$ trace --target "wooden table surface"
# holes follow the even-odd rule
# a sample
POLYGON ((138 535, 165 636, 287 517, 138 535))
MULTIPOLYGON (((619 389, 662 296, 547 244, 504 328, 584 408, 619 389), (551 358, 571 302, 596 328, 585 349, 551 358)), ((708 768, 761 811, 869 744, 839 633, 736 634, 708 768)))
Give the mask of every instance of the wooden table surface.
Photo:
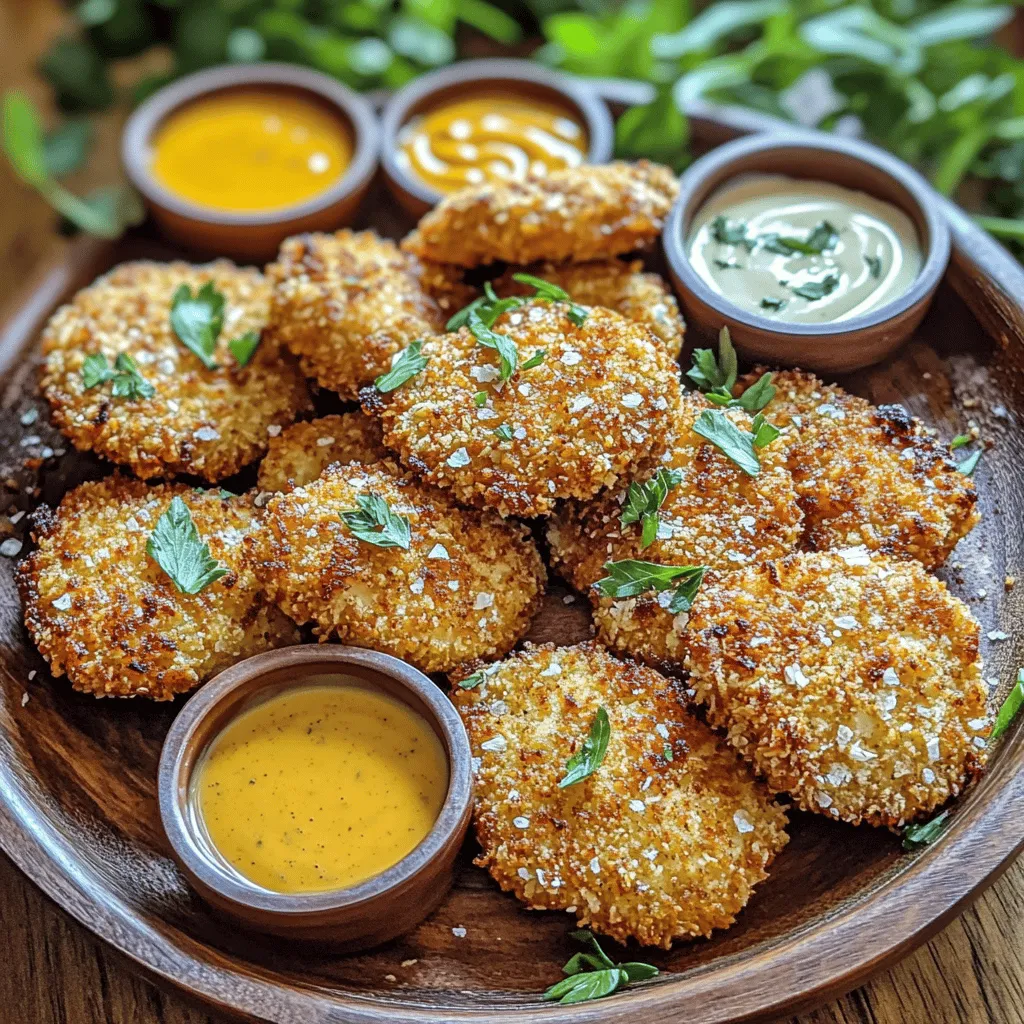
MULTIPOLYGON (((174 994, 162 993, 132 973, 123 959, 99 943, 46 899, 0 854, 0 1019, 15 1024, 225 1024, 174 994)), ((814 1013, 795 1018, 790 1024, 1024 1024, 1024 869, 1022 859, 973 906, 930 943, 864 987, 814 1013)), ((54 232, 54 219, 46 206, 19 187, 5 165, 0 168, 0 308, 8 304, 30 275, 65 244, 54 232)), ((56 0, 0 0, 0 86, 23 88, 43 105, 47 90, 34 78, 34 63, 65 16, 56 0)), ((109 180, 116 172, 116 119, 103 119, 97 152, 88 169, 71 180, 73 187, 84 188, 109 180)))

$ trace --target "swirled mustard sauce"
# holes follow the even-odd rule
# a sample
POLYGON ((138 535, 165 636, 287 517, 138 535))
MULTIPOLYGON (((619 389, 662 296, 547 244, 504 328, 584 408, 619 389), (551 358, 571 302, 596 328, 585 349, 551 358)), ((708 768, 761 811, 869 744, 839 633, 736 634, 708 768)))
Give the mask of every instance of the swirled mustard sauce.
POLYGON ((300 203, 321 193, 338 181, 350 164, 353 153, 353 142, 348 125, 325 105, 294 91, 252 88, 203 95, 170 114, 153 136, 150 169, 155 179, 169 191, 185 199, 216 210, 235 212, 271 211, 300 203))
POLYGON ((431 187, 447 194, 486 181, 523 181, 528 174, 539 175, 581 164, 590 145, 584 126, 571 109, 524 94, 518 97, 490 93, 444 103, 410 120, 399 132, 397 158, 404 168, 431 187))
POLYGON ((415 849, 435 823, 447 793, 449 769, 445 748, 428 722, 404 702, 341 676, 326 684, 319 681, 283 691, 241 713, 212 741, 192 777, 192 807, 213 846, 242 876, 265 889, 285 894, 346 888, 382 872, 415 849))
POLYGON ((760 175, 743 177, 717 191, 697 213, 691 227, 686 249, 692 267, 708 286, 744 310, 789 323, 818 324, 840 322, 869 312, 907 292, 922 267, 922 249, 914 223, 903 211, 886 201, 827 182, 760 175))

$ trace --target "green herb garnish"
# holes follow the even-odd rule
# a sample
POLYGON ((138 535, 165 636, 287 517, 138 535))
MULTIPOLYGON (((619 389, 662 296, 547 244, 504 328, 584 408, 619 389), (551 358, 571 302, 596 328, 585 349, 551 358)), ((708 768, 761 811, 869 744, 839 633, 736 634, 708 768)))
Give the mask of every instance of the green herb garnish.
POLYGON ((256 351, 261 341, 261 332, 250 330, 239 337, 231 340, 228 344, 229 350, 239 366, 244 367, 249 363, 256 351))
POLYGON ((738 399, 733 399, 730 404, 752 413, 760 412, 770 403, 777 393, 777 389, 772 383, 772 373, 766 371, 756 382, 745 389, 738 399))
POLYGON ((1018 672, 1016 681, 1000 707, 989 737, 990 742, 998 738, 1006 732, 1024 703, 1024 668, 1020 668, 1018 672))
POLYGON ((876 256, 871 256, 865 255, 864 259, 869 269, 870 274, 872 277, 877 279, 881 277, 882 269, 881 259, 876 256))
POLYGON ((484 287, 484 295, 477 298, 450 318, 446 326, 447 332, 453 332, 464 326, 468 326, 471 315, 475 313, 486 326, 490 327, 503 313, 515 308, 524 304, 527 299, 517 296, 513 296, 502 299, 498 297, 493 288, 492 282, 485 282, 484 287))
POLYGON ((493 331, 481 318, 477 310, 470 312, 468 319, 468 328, 480 345, 496 350, 499 356, 500 364, 500 380, 505 381, 511 378, 516 371, 518 360, 518 352, 515 343, 506 335, 493 331))
POLYGON ((541 997, 547 1001, 557 1000, 560 1004, 572 1004, 600 998, 610 995, 634 982, 647 980, 658 975, 658 969, 652 965, 641 962, 614 963, 603 950, 592 933, 586 930, 571 932, 572 939, 589 947, 590 952, 579 952, 573 955, 563 968, 566 977, 548 988, 541 997))
POLYGON ((605 756, 610 737, 610 724, 607 712, 603 706, 599 706, 587 736, 580 748, 566 762, 566 774, 558 783, 558 787, 563 789, 573 785, 592 775, 601 764, 605 756))
POLYGON ((532 357, 522 364, 521 369, 523 371, 531 369, 542 364, 547 354, 547 349, 537 349, 532 357))
POLYGON ((502 424, 494 430, 494 434, 498 436, 501 440, 510 441, 513 439, 512 429, 506 424, 502 424))
POLYGON ((725 413, 719 410, 704 410, 694 423, 693 430, 716 446, 748 475, 755 476, 760 472, 760 463, 756 450, 764 447, 779 436, 779 430, 765 420, 761 414, 754 418, 753 432, 743 431, 733 423, 725 413))
POLYGON ((752 426, 753 446, 757 449, 762 449, 771 443, 779 437, 781 432, 777 427, 767 421, 760 412, 753 419, 752 426))
POLYGON ((946 810, 927 822, 912 824, 906 827, 903 833, 903 849, 910 851, 916 850, 926 847, 935 841, 947 827, 950 811, 946 810))
POLYGON ((973 437, 968 434, 959 434, 950 441, 950 450, 953 451, 972 443, 973 437))
POLYGON ((94 353, 85 358, 82 369, 83 384, 85 389, 90 389, 108 381, 112 382, 111 392, 113 396, 132 400, 147 399, 154 395, 156 389, 140 373, 134 360, 127 353, 122 353, 117 356, 112 369, 103 353, 94 353))
POLYGON ((776 311, 782 310, 787 304, 785 299, 769 296, 765 296, 760 301, 761 308, 776 311))
POLYGON ((512 275, 514 280, 535 288, 535 299, 565 302, 569 307, 567 314, 570 320, 577 326, 582 326, 586 319, 589 311, 586 307, 574 303, 568 293, 561 287, 527 273, 520 272, 512 275))
POLYGON ((706 566, 670 566, 638 560, 627 559, 622 561, 605 563, 603 570, 609 574, 594 584, 603 595, 614 598, 630 598, 652 591, 656 593, 671 590, 672 596, 666 607, 673 614, 689 611, 706 571, 706 566))
POLYGON ((225 299, 212 281, 208 281, 194 294, 188 284, 181 284, 172 296, 170 319, 172 329, 182 344, 197 356, 207 369, 215 369, 217 365, 213 357, 217 340, 222 329, 225 299))
POLYGON ((837 229, 826 220, 818 223, 805 240, 773 233, 762 236, 759 240, 769 251, 786 256, 799 255, 819 255, 835 247, 839 239, 837 229))
POLYGON ((984 451, 980 448, 958 464, 957 468, 960 473, 966 476, 972 476, 984 451))
POLYGON ((390 370, 375 379, 375 388, 382 393, 387 393, 394 390, 422 371, 429 361, 429 357, 421 355, 423 340, 418 338, 402 351, 394 361, 390 370))
POLYGON ((719 333, 719 352, 717 361, 711 349, 695 349, 692 355, 693 365, 686 375, 701 392, 711 392, 731 398, 731 391, 737 379, 738 362, 727 326, 722 328, 719 333))
POLYGON ((810 301, 817 301, 832 293, 839 285, 839 275, 830 274, 823 279, 816 281, 809 281, 792 289, 793 293, 810 301))
POLYGON ((721 269, 742 269, 741 265, 734 261, 728 261, 716 258, 713 261, 715 265, 721 269))
POLYGON ((147 552, 157 563, 172 581, 180 593, 195 595, 212 583, 229 573, 229 569, 212 557, 208 544, 201 541, 189 509, 180 496, 175 496, 167 509, 159 519, 153 532, 147 542, 147 552))
POLYGON ((711 235, 716 242, 727 245, 743 245, 750 251, 754 248, 754 242, 747 235, 747 224, 743 221, 729 221, 724 215, 719 215, 711 222, 710 229, 711 235))
POLYGON ((681 470, 660 468, 655 477, 644 483, 631 482, 628 489, 627 500, 620 518, 620 524, 624 527, 636 522, 642 522, 641 549, 649 547, 656 539, 658 527, 658 511, 670 490, 678 485, 682 479, 681 470))
POLYGON ((488 398, 488 392, 481 391, 474 394, 473 397, 474 406, 478 408, 485 406, 488 398))
POLYGON ((357 509, 341 511, 340 516, 341 520, 358 539, 382 548, 400 548, 408 550, 411 542, 411 530, 409 517, 392 512, 384 499, 378 495, 372 493, 356 495, 357 509))

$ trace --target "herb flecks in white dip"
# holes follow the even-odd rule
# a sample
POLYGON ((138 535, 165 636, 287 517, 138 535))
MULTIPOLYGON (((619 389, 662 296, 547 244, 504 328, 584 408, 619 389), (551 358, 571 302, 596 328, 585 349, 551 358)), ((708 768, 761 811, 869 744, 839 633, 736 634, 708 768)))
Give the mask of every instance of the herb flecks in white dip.
POLYGON ((695 216, 686 249, 694 271, 714 290, 744 310, 782 321, 813 324, 838 322, 867 313, 905 293, 918 275, 923 257, 915 225, 905 213, 893 205, 866 194, 826 182, 760 175, 743 177, 717 191, 695 216))

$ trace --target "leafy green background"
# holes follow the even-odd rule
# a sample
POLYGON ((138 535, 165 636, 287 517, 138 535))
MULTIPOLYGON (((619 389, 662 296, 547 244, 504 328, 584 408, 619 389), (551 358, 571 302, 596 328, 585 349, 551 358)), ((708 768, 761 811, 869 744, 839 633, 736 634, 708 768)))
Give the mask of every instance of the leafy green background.
POLYGON ((1024 233, 1024 145, 1024 65, 994 40, 1012 19, 1014 7, 984 2, 941 3, 934 0, 873 0, 872 4, 822 0, 722 0, 696 9, 683 0, 310 0, 84 0, 75 7, 79 31, 56 39, 39 67, 68 119, 43 139, 43 160, 52 179, 77 168, 86 159, 92 136, 86 115, 122 101, 137 102, 174 77, 217 63, 283 60, 311 66, 360 89, 397 88, 421 72, 467 56, 511 51, 584 76, 640 78, 659 87, 655 103, 625 112, 616 129, 620 156, 649 156, 681 168, 687 161, 687 125, 679 107, 695 97, 738 104, 829 130, 860 133, 921 168, 944 194, 956 194, 983 215, 979 220, 1015 247, 1024 233), (156 46, 171 48, 171 71, 141 78, 127 90, 115 88, 111 64, 156 46))

